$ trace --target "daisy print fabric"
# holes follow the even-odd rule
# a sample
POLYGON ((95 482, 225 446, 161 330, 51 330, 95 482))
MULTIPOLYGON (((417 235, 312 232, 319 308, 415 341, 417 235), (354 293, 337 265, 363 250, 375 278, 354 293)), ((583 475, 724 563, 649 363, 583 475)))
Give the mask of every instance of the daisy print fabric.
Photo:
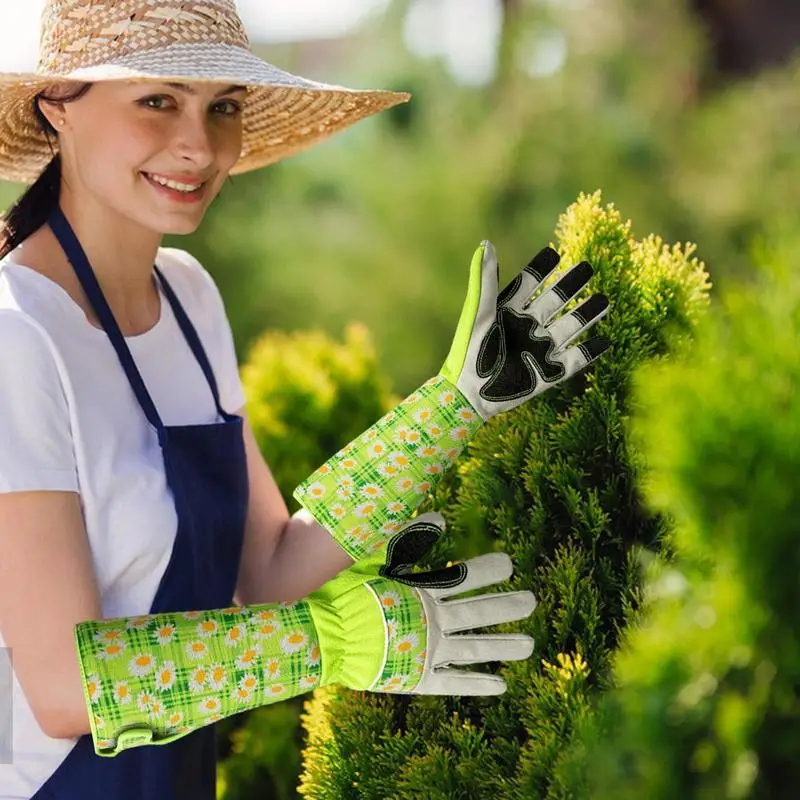
POLYGON ((436 376, 407 398, 358 438, 341 450, 303 482, 293 495, 356 561, 379 550, 402 526, 444 473, 458 457, 483 420, 457 388, 442 376, 436 376))
POLYGON ((310 691, 319 685, 321 671, 320 654, 308 601, 233 608, 218 611, 173 613, 79 623, 74 632, 81 658, 81 669, 95 748, 98 755, 113 755, 120 731, 137 726, 152 731, 152 743, 165 743, 233 714, 310 691))
POLYGON ((378 579, 367 584, 375 592, 386 621, 387 647, 383 670, 370 690, 376 692, 411 693, 423 677, 427 650, 427 621, 422 601, 416 588, 408 585, 386 579, 378 579))

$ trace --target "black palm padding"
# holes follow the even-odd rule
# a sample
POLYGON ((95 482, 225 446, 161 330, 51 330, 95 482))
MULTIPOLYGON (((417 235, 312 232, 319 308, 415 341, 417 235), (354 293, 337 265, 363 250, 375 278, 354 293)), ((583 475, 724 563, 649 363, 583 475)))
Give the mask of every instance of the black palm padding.
MULTIPOLYGON (((521 275, 517 275, 498 295, 496 303, 498 311, 515 295, 521 285, 522 281, 521 275)), ((534 270, 530 270, 526 267, 525 269, 535 275, 536 273, 534 270)))
MULTIPOLYGON (((481 343, 476 366, 478 377, 490 379, 480 389, 480 396, 489 401, 500 402, 512 400, 532 394, 541 376, 546 383, 555 383, 565 376, 565 366, 551 357, 556 345, 549 336, 535 334, 538 324, 532 317, 520 314, 506 307, 506 303, 516 295, 524 281, 519 274, 497 295, 497 317, 481 343)), ((592 269, 588 262, 582 262, 554 285, 553 289, 565 302, 584 286, 592 275, 592 269)), ((550 247, 545 247, 525 266, 524 271, 534 276, 539 284, 555 269, 561 259, 558 253, 550 247)))
POLYGON ((490 379, 480 388, 480 396, 489 401, 507 401, 528 395, 535 390, 540 374, 548 384, 564 378, 565 368, 560 362, 551 358, 556 346, 549 336, 538 336, 534 333, 539 324, 531 317, 521 315, 508 308, 501 308, 480 347, 476 366, 478 377, 490 379))
POLYGON ((387 548, 386 563, 379 568, 379 575, 412 586, 426 588, 447 588, 459 585, 466 579, 466 566, 462 563, 424 572, 413 572, 413 567, 440 537, 440 529, 435 525, 425 522, 418 522, 410 525, 391 539, 387 548))

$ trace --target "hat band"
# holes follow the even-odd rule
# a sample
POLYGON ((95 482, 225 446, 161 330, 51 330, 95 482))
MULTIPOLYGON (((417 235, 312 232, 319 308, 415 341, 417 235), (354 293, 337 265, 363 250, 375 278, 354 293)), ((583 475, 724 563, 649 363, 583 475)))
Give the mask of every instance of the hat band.
POLYGON ((71 10, 64 9, 59 23, 49 26, 42 38, 38 71, 46 74, 67 75, 79 69, 115 61, 120 58, 163 49, 176 44, 222 44, 250 49, 249 39, 232 2, 228 0, 184 2, 124 0, 108 4, 73 2, 71 10))

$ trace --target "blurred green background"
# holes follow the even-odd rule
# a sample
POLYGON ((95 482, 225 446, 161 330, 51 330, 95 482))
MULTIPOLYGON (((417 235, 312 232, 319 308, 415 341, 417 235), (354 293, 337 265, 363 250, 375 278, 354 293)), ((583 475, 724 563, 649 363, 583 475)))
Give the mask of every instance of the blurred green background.
MULTIPOLYGON (((241 361, 261 331, 319 329, 339 338, 348 322, 362 321, 374 336, 382 368, 401 395, 438 370, 446 354, 463 298, 470 255, 481 239, 490 238, 498 248, 504 277, 509 277, 550 239, 557 217, 581 191, 601 190, 634 223, 636 236, 657 230, 668 241, 696 241, 715 283, 749 272, 751 243, 765 230, 797 216, 796 187, 800 178, 798 66, 791 53, 800 36, 800 10, 789 0, 406 0, 362 2, 374 11, 340 36, 254 44, 259 53, 277 65, 333 84, 411 90, 411 103, 357 125, 309 151, 227 184, 197 235, 169 242, 194 252, 215 276, 226 302, 241 361)), ((22 187, 1 185, 0 202, 6 206, 22 187)), ((311 31, 318 3, 303 4, 311 31)), ((292 5, 273 0, 263 8, 292 5)))

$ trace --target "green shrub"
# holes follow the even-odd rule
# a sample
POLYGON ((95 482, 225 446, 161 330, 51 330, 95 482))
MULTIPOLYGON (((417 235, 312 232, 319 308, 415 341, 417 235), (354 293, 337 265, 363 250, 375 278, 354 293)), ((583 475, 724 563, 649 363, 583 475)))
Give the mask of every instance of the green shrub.
POLYGON ((675 518, 674 548, 678 557, 670 565, 656 564, 648 586, 650 602, 639 626, 632 630, 614 666, 619 687, 604 698, 602 713, 588 732, 590 797, 670 799, 785 798, 796 796, 800 775, 800 706, 797 699, 800 670, 800 491, 800 416, 796 405, 800 390, 800 278, 795 265, 798 235, 763 257, 763 269, 751 280, 724 292, 722 303, 700 328, 695 346, 685 358, 642 370, 636 380, 637 411, 631 433, 649 464, 644 489, 650 509, 675 518))
POLYGON ((351 324, 346 328, 343 342, 338 343, 320 331, 307 331, 291 334, 268 332, 255 342, 241 371, 249 418, 257 441, 287 502, 296 503, 290 496, 297 485, 343 446, 365 430, 399 400, 388 391, 371 338, 363 325, 351 324))
MULTIPOLYGON (((640 597, 636 547, 662 550, 668 525, 665 517, 644 509, 637 488, 641 459, 625 438, 632 372, 644 361, 669 355, 688 343, 708 298, 708 277, 689 246, 667 246, 655 235, 637 242, 613 205, 602 208, 600 194, 581 197, 559 220, 556 245, 566 265, 587 258, 595 268, 592 290, 605 292, 612 301, 611 315, 596 328, 612 337, 614 345, 592 370, 555 388, 537 400, 493 420, 481 430, 429 504, 443 512, 450 528, 428 561, 464 557, 482 537, 512 555, 516 569, 510 588, 532 588, 540 604, 525 629, 536 638, 538 658, 500 667, 510 686, 501 698, 393 697, 343 691, 331 692, 306 704, 309 745, 300 793, 314 800, 341 798, 523 798, 568 797, 575 780, 569 770, 570 746, 577 724, 590 713, 592 697, 608 683, 610 659, 640 597)), ((519 265, 533 253, 515 253, 519 265)))

